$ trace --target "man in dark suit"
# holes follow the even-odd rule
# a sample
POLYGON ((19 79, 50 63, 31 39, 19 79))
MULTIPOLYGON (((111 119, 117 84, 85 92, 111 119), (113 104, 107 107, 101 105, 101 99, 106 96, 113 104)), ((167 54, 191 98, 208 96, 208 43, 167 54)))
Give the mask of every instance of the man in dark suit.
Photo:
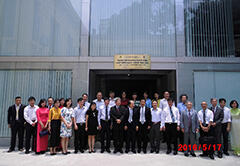
MULTIPOLYGON (((212 125, 212 131, 214 135, 216 138, 216 144, 222 144, 221 143, 221 123, 224 117, 224 113, 222 109, 221 108, 217 106, 217 100, 216 98, 212 98, 211 101, 212 106, 209 109, 213 112, 214 116, 213 122, 212 125)), ((218 153, 218 157, 221 158, 222 158, 222 149, 217 148, 215 149, 219 149, 218 153)), ((217 145, 215 146, 218 147, 217 145)))
POLYGON ((135 149, 136 139, 136 115, 137 107, 135 107, 134 102, 133 100, 130 100, 128 104, 127 111, 126 109, 125 123, 124 130, 127 131, 126 145, 126 149, 125 152, 128 153, 130 149, 130 142, 131 144, 131 150, 135 155, 136 151, 135 149))
POLYGON ((8 112, 8 127, 11 128, 11 144, 9 149, 8 152, 11 152, 15 150, 16 140, 16 136, 18 133, 18 141, 19 141, 18 145, 18 149, 19 151, 23 151, 23 146, 24 128, 24 121, 25 123, 24 116, 24 110, 25 106, 21 104, 21 97, 19 96, 18 95, 15 99, 15 104, 9 107, 8 112))
POLYGON ((117 98, 115 103, 117 104, 111 108, 110 113, 111 120, 111 124, 113 132, 114 148, 114 153, 121 152, 119 153, 123 153, 122 146, 123 148, 123 136, 125 115, 126 111, 125 107, 121 106, 121 99, 119 98, 117 98))
POLYGON ((145 99, 141 99, 140 103, 140 107, 138 109, 135 114, 136 118, 136 125, 137 137, 138 153, 141 153, 141 148, 143 148, 143 151, 146 155, 147 151, 148 135, 149 132, 151 127, 151 113, 150 108, 146 107, 145 105, 146 101, 145 99))

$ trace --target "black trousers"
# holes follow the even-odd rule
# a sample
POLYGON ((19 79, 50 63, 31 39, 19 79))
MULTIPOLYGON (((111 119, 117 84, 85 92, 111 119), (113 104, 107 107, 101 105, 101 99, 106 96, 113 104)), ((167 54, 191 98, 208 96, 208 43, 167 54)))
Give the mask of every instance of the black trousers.
POLYGON ((25 145, 26 151, 29 151, 30 147, 30 143, 32 139, 32 146, 31 150, 36 152, 36 138, 37 128, 37 124, 34 126, 36 127, 34 127, 28 123, 26 125, 26 134, 25 145))
POLYGON ((59 120, 51 120, 51 131, 50 142, 49 140, 50 144, 50 147, 58 147, 60 143, 60 129, 61 121, 59 120))
POLYGON ((126 150, 129 150, 130 148, 130 143, 131 145, 131 150, 133 151, 135 150, 136 138, 136 129, 135 125, 132 124, 134 123, 127 123, 127 126, 128 128, 126 132, 127 132, 126 139, 126 150))
POLYGON ((228 152, 228 145, 229 141, 228 143, 229 132, 227 132, 227 127, 228 123, 222 123, 222 131, 223 145, 223 150, 224 154, 226 152, 228 152))
POLYGON ((18 149, 23 149, 23 145, 24 129, 24 124, 23 124, 19 122, 17 120, 13 126, 11 126, 11 141, 10 150, 15 150, 16 140, 16 136, 18 133, 18 149))
POLYGON ((184 133, 180 130, 181 131, 177 131, 177 137, 178 135, 177 141, 178 139, 178 146, 179 144, 184 145, 184 133))
MULTIPOLYGON (((202 148, 203 154, 210 155, 212 155, 214 153, 213 146, 213 140, 211 140, 212 136, 215 140, 214 131, 212 127, 211 126, 208 132, 204 132, 201 128, 202 127, 198 127, 200 128, 199 132, 200 130, 200 134, 199 143, 200 143, 202 148), (206 144, 207 150, 204 151, 203 148, 203 144, 206 144), (210 147, 209 151, 208 148, 208 147, 210 147)), ((206 124, 205 128, 207 126, 206 124)))
MULTIPOLYGON (((213 129, 213 131, 216 141, 216 150, 218 150, 218 148, 217 144, 221 144, 222 140, 221 142, 222 127, 220 123, 220 125, 217 125, 211 129, 213 129)), ((222 151, 222 145, 218 152, 219 153, 223 152, 222 151)))
POLYGON ((165 126, 166 130, 167 148, 168 150, 172 150, 171 146, 172 142, 174 146, 174 151, 177 151, 177 123, 166 123, 165 126))
POLYGON ((123 128, 123 124, 122 123, 118 124, 115 122, 113 124, 113 134, 114 146, 115 150, 121 150, 123 146, 123 132, 124 132, 123 128))
POLYGON ((139 129, 137 133, 137 142, 138 150, 142 150, 141 149, 142 146, 143 150, 146 150, 148 142, 148 132, 149 132, 147 128, 148 126, 146 123, 142 124, 140 123, 138 127, 139 127, 139 129))
POLYGON ((156 123, 158 124, 152 124, 150 132, 150 136, 151 150, 155 150, 159 151, 160 145, 160 123, 156 123))
POLYGON ((108 121, 105 121, 101 119, 100 122, 102 128, 100 131, 101 149, 103 149, 101 150, 108 149, 110 148, 110 123, 112 122, 108 121), (105 139, 106 141, 106 147, 105 144, 105 139))
POLYGON ((74 146, 76 151, 81 150, 83 150, 84 149, 86 144, 85 143, 86 132, 85 131, 85 123, 79 124, 81 123, 77 123, 78 129, 79 130, 74 130, 75 135, 74 140, 74 146))

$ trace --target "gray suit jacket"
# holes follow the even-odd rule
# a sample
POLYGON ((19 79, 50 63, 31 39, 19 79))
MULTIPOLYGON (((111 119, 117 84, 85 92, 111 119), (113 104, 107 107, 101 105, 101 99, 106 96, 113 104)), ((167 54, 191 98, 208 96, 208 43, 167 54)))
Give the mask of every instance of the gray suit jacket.
MULTIPOLYGON (((188 118, 189 120, 188 115, 188 110, 184 110, 183 112, 182 110, 181 117, 181 122, 180 124, 182 129, 183 127, 184 131, 184 132, 188 132, 189 128, 188 130, 189 121, 188 118)), ((193 108, 192 110, 192 114, 191 118, 192 122, 192 132, 195 133, 196 133, 196 129, 200 128, 199 127, 199 123, 197 113, 193 108)))
POLYGON ((221 126, 221 123, 224 117, 224 114, 223 109, 221 109, 218 105, 215 112, 214 111, 213 107, 208 108, 213 111, 214 115, 213 123, 214 121, 216 124, 216 126, 221 126))

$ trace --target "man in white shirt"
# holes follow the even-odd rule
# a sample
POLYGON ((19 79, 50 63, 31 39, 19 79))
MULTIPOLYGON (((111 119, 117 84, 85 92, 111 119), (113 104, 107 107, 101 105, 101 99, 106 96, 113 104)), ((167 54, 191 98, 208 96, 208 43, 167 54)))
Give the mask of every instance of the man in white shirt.
POLYGON ((84 102, 84 106, 88 109, 89 109, 90 103, 88 101, 88 94, 87 93, 83 93, 82 96, 84 102))
POLYGON ((111 123, 110 118, 110 112, 111 108, 109 104, 109 100, 108 98, 104 98, 104 105, 102 105, 99 107, 98 116, 98 120, 100 132, 101 142, 101 153, 104 153, 105 149, 108 153, 111 153, 110 148, 110 127, 111 123), (105 137, 106 139, 106 147, 105 144, 105 137))
POLYGON ((226 107, 226 99, 222 98, 220 99, 219 100, 220 108, 222 109, 224 113, 224 117, 222 121, 222 130, 223 142, 222 146, 223 144, 223 153, 228 156, 229 156, 228 149, 228 145, 229 141, 228 140, 229 134, 231 127, 231 114, 230 109, 226 107))
POLYGON ((85 127, 86 117, 87 107, 84 106, 84 102, 83 98, 79 98, 77 102, 78 102, 77 108, 76 106, 74 109, 74 114, 73 112, 74 122, 74 131, 75 135, 74 140, 74 145, 75 149, 74 153, 78 153, 78 149, 81 153, 84 153, 85 141, 86 134, 85 127))
POLYGON ((150 131, 150 135, 151 151, 149 152, 153 153, 154 152, 159 153, 160 143, 160 131, 162 131, 162 124, 164 124, 164 122, 160 122, 164 120, 162 117, 162 111, 161 109, 157 107, 157 100, 153 100, 152 103, 153 108, 151 108, 151 119, 152 125, 150 131))
POLYGON ((200 126, 200 136, 199 141, 202 147, 203 147, 204 144, 206 144, 207 150, 204 150, 204 148, 202 148, 203 152, 200 156, 203 157, 209 156, 212 159, 214 159, 213 152, 214 154, 213 148, 210 147, 213 145, 214 144, 207 145, 213 140, 210 140, 213 135, 213 139, 214 138, 214 134, 211 129, 211 127, 213 120, 213 112, 207 108, 207 104, 205 101, 201 103, 202 111, 201 109, 198 113, 198 118, 200 126), (209 146, 210 148, 210 150, 208 150, 208 148, 209 146))
POLYGON ((102 98, 102 92, 99 91, 96 96, 98 98, 92 101, 96 103, 96 109, 99 110, 99 107, 103 105, 104 105, 104 100, 102 98))
POLYGON ((173 154, 176 155, 177 155, 177 131, 181 130, 180 129, 180 116, 178 108, 173 105, 173 101, 170 97, 167 101, 168 101, 168 107, 165 107, 165 108, 162 113, 163 118, 164 120, 162 125, 164 130, 166 131, 167 149, 167 154, 170 154, 172 150, 171 145, 172 141, 174 145, 174 149, 173 154))
POLYGON ((36 105, 35 104, 36 99, 35 98, 31 96, 28 100, 29 105, 25 107, 24 112, 24 118, 26 121, 26 133, 25 146, 26 150, 25 153, 28 154, 29 154, 30 145, 31 137, 33 137, 32 140, 32 151, 36 151, 36 141, 37 123, 37 119, 36 112, 39 107, 36 105))
POLYGON ((115 96, 115 92, 111 91, 109 93, 109 106, 110 108, 114 106, 115 106, 115 100, 116 100, 115 96))

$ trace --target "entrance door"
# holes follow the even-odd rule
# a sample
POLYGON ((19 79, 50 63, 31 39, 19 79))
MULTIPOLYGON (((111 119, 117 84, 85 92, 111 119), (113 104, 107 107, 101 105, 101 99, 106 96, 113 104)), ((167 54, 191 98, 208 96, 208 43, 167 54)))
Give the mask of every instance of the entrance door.
POLYGON ((153 98, 154 93, 157 92, 161 95, 159 96, 162 97, 162 93, 166 90, 170 91, 173 98, 175 98, 176 94, 176 72, 173 70, 90 70, 90 82, 89 86, 90 94, 90 99, 94 99, 96 97, 96 93, 100 90, 103 94, 103 96, 108 96, 109 91, 114 91, 116 96, 121 96, 121 92, 126 91, 128 98, 131 98, 132 93, 135 92, 138 94, 139 99, 142 97, 144 92, 147 91, 149 94, 149 98, 153 98))

